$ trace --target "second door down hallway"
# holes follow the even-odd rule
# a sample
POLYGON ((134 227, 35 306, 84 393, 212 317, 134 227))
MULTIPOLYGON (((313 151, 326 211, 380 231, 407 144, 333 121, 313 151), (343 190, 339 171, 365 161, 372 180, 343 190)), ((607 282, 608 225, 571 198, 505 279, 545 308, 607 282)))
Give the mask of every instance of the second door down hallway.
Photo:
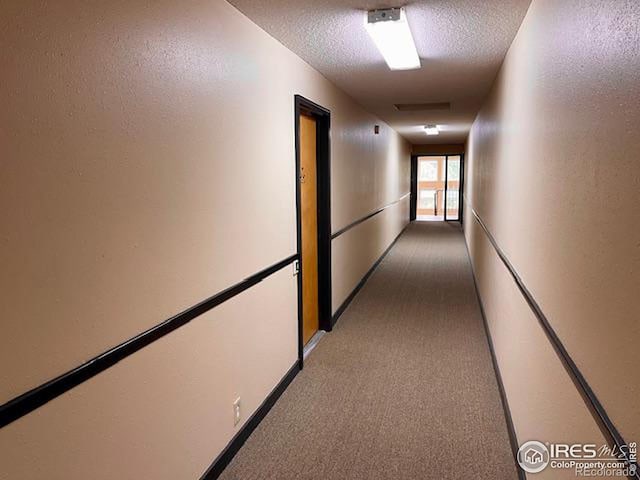
POLYGON ((640 231, 636 209, 640 202, 640 7, 638 0, 419 0, 405 3, 331 0, 108 0, 103 2, 2 0, 0 10, 0 480, 339 480, 640 478, 637 453, 640 430, 638 347, 640 340, 640 231))

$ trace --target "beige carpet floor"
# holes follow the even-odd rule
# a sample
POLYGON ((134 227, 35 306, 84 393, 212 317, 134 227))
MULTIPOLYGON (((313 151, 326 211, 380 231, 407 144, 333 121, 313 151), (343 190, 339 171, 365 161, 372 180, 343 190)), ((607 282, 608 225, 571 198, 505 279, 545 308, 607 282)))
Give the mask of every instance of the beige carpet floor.
POLYGON ((441 223, 415 223, 410 225, 341 317, 333 332, 325 335, 306 361, 303 369, 219 478, 226 480, 300 480, 457 479, 466 478, 499 480, 517 478, 509 443, 508 434, 461 229, 456 225, 441 223))

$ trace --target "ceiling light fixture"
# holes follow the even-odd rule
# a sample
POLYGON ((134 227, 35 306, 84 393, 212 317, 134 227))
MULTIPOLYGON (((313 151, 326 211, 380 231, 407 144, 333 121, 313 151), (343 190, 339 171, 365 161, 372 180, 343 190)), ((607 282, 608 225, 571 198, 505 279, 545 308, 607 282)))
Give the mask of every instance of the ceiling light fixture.
POLYGON ((438 125, 428 125, 424 127, 425 131, 428 136, 439 135, 439 131, 440 129, 438 125))
POLYGON ((420 61, 406 16, 404 8, 390 8, 374 10, 367 12, 365 27, 391 70, 406 70, 417 69, 421 67, 420 61))

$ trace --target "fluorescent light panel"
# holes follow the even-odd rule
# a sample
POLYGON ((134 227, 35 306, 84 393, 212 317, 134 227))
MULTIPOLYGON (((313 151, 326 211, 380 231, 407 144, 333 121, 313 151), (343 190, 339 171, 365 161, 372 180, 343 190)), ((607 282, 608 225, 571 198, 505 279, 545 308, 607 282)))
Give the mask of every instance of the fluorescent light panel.
POLYGON ((366 29, 391 70, 406 70, 417 69, 421 67, 420 61, 410 29, 407 20, 404 8, 392 8, 381 10, 374 10, 367 13, 366 29))
POLYGON ((429 136, 439 135, 439 130, 440 130, 438 125, 428 125, 424 127, 425 129, 426 134, 429 136))

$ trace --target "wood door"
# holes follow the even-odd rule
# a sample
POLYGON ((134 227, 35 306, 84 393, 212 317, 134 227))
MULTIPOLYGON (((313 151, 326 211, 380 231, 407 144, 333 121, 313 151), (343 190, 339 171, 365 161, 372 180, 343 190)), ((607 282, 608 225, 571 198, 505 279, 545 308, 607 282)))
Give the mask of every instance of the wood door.
POLYGON ((302 114, 300 118, 299 140, 300 144, 300 171, 301 203, 301 230, 302 244, 301 248, 302 264, 303 335, 303 344, 307 343, 319 328, 318 285, 318 249, 317 194, 316 121, 313 117, 302 114))

